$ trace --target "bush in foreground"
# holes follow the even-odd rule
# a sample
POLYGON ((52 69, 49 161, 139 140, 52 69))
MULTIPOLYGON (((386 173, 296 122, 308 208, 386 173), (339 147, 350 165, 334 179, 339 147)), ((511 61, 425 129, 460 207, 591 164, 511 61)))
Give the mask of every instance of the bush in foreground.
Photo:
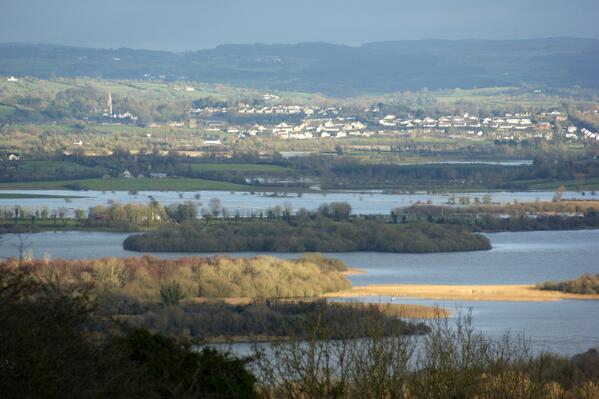
POLYGON ((209 349, 196 352, 187 344, 143 330, 137 330, 117 335, 110 328, 98 338, 88 330, 95 322, 94 307, 85 288, 60 286, 42 281, 25 269, 13 270, 2 267, 0 271, 0 361, 0 397, 5 398, 228 398, 256 398, 255 379, 245 368, 245 362, 209 349))

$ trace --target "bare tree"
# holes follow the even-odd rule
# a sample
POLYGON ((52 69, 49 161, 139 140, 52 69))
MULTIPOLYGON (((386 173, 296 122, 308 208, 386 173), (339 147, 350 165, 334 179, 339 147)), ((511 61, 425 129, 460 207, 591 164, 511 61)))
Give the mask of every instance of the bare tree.
POLYGON ((562 200, 563 195, 566 190, 564 186, 565 185, 560 185, 556 190, 554 194, 553 200, 554 202, 558 202, 562 200))
POLYGON ((218 217, 219 213, 220 213, 221 203, 220 199, 216 198, 211 198, 209 201, 209 208, 211 213, 213 217, 218 217))
POLYGON ((16 244, 14 244, 18 252, 19 267, 23 264, 24 256, 27 250, 28 250, 32 247, 32 243, 30 242, 28 237, 25 236, 24 237, 22 233, 18 232, 16 233, 17 239, 17 240, 16 244))

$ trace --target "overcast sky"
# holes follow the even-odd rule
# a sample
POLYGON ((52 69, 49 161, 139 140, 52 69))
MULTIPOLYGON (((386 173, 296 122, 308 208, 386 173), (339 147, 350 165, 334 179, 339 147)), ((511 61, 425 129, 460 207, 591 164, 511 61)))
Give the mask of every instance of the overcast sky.
POLYGON ((370 41, 434 38, 450 39, 473 38, 507 39, 567 36, 599 38, 599 0, 332 0, 63 0, 0 0, 0 42, 34 42, 110 48, 124 47, 175 50, 197 50, 225 43, 293 43, 311 41, 323 41, 341 44, 358 45, 370 41))

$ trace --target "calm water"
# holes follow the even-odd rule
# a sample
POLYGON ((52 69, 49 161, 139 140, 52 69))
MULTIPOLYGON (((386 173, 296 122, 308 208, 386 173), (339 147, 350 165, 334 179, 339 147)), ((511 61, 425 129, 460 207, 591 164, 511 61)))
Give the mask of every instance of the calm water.
MULTIPOLYGON (((223 207, 227 208, 232 215, 238 212, 243 216, 263 211, 267 208, 290 203, 295 211, 301 207, 314 211, 321 203, 341 201, 350 203, 355 214, 388 214, 395 208, 409 206, 419 202, 424 203, 430 200, 434 204, 447 204, 450 194, 383 194, 379 192, 365 193, 342 192, 332 193, 305 193, 300 196, 294 194, 284 197, 273 197, 263 193, 216 191, 182 192, 168 191, 145 191, 134 194, 122 191, 115 192, 55 190, 1 190, 0 193, 11 193, 68 196, 80 196, 85 198, 73 198, 68 202, 61 198, 48 198, 0 199, 0 208, 20 206, 34 210, 46 207, 51 212, 64 207, 71 216, 76 208, 86 210, 97 205, 107 205, 112 202, 127 203, 147 203, 153 198, 164 205, 186 201, 195 201, 199 208, 205 207, 211 198, 219 198, 223 207), (200 198, 196 198, 197 193, 200 198)), ((530 202, 537 200, 545 201, 553 198, 554 193, 550 191, 540 191, 536 192, 490 192, 492 201, 497 203, 530 202)), ((566 192, 563 198, 599 198, 588 193, 584 196, 580 193, 566 192)), ((473 203, 475 197, 482 199, 483 193, 454 193, 454 197, 468 196, 473 203)))
MULTIPOLYGON (((354 285, 394 283, 435 284, 528 284, 552 279, 556 280, 576 277, 585 272, 599 273, 599 230, 499 233, 488 234, 494 247, 489 251, 433 254, 342 253, 328 254, 346 261, 349 266, 366 270, 368 274, 349 277, 354 285)), ((517 333, 524 333, 532 339, 536 348, 555 351, 565 354, 573 354, 599 345, 599 301, 519 302, 457 302, 401 298, 395 302, 422 304, 435 304, 450 308, 472 309, 475 326, 491 334, 500 334, 508 329, 517 333)), ((107 256, 137 256, 141 254, 123 250, 122 243, 127 234, 115 233, 48 232, 36 234, 23 235, 37 258, 47 254, 53 258, 95 258, 107 256)), ((4 236, 0 249, 0 257, 14 256, 17 252, 15 247, 16 237, 9 234, 4 236)), ((298 257, 302 254, 280 253, 275 256, 287 258, 298 257)), ((363 300, 388 302, 392 298, 376 297, 363 300)), ((258 253, 236 253, 228 255, 250 257, 258 253)), ((190 254, 155 254, 155 256, 174 257, 190 254)))

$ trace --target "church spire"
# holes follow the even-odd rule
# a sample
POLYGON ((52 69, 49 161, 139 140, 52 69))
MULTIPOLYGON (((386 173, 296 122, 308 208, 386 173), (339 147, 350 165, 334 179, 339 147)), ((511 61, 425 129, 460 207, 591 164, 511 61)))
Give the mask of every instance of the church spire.
POLYGON ((110 88, 108 91, 108 98, 107 103, 109 116, 113 114, 113 105, 111 93, 110 88))

